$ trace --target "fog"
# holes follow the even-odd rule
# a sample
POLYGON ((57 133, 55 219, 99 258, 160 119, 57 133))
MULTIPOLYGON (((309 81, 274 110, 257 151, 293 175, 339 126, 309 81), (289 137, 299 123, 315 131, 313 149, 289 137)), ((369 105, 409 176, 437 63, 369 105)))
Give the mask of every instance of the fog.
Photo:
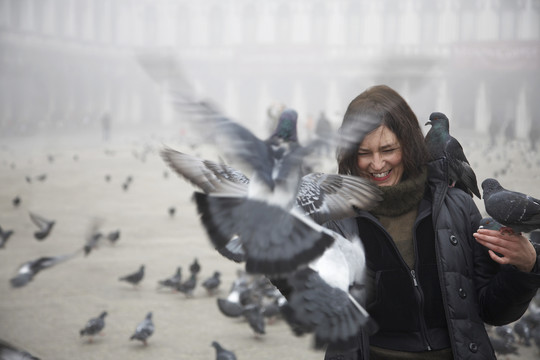
POLYGON ((226 115, 246 124, 261 135, 267 135, 267 109, 284 105, 297 109, 305 133, 310 131, 323 111, 337 128, 348 103, 367 87, 382 83, 392 86, 406 98, 422 123, 434 111, 445 112, 450 118, 454 129, 486 133, 489 127, 496 127, 498 136, 526 138, 538 122, 533 116, 540 111, 535 95, 539 92, 540 42, 540 1, 430 1, 426 0, 346 1, 268 1, 263 4, 255 1, 118 1, 96 0, 72 1, 0 0, 0 137, 29 136, 48 133, 95 134, 99 138, 102 119, 107 112, 115 134, 138 129, 169 132, 181 130, 183 117, 170 107, 170 89, 182 89, 197 99, 211 99, 226 115), (152 75, 141 64, 141 59, 151 64, 152 75))

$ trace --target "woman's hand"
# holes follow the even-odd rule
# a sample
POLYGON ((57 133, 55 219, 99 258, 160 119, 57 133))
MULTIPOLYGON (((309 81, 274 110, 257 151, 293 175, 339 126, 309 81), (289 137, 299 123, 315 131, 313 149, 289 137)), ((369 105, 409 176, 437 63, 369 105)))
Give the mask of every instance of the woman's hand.
POLYGON ((488 248, 490 257, 499 264, 508 264, 516 266, 517 269, 524 272, 530 272, 534 267, 536 260, 536 253, 534 247, 527 238, 522 235, 511 232, 483 229, 479 229, 473 235, 478 243, 488 248), (500 254, 501 256, 497 255, 496 253, 500 254))

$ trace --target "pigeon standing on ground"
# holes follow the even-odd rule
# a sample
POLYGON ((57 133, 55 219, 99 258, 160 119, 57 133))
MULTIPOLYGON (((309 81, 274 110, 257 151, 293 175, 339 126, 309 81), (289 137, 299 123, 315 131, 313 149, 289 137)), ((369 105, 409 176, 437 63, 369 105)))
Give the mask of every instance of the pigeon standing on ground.
POLYGON ((245 306, 243 310, 243 314, 248 323, 250 327, 254 332, 255 337, 257 338, 261 335, 265 335, 265 320, 260 304, 253 303, 245 306))
POLYGON ((191 263, 189 269, 191 274, 197 275, 200 272, 201 268, 201 267, 199 263, 197 258, 195 258, 192 264, 191 263))
POLYGON ((65 261, 73 257, 75 253, 73 254, 56 256, 48 257, 41 257, 34 260, 29 261, 20 266, 15 277, 11 278, 10 281, 11 285, 16 288, 24 286, 30 281, 42 270, 50 267, 57 264, 65 261))
POLYGON ((215 271, 213 275, 205 280, 206 281, 203 281, 202 285, 206 290, 209 295, 211 295, 215 293, 218 289, 221 283, 221 282, 220 278, 221 274, 219 271, 215 271))
POLYGON ((90 319, 86 324, 84 328, 80 330, 80 336, 88 336, 89 338, 89 342, 93 342, 93 336, 100 333, 104 329, 105 325, 105 318, 107 314, 107 311, 103 311, 98 317, 90 319))
POLYGON ((130 338, 130 340, 138 340, 142 342, 147 347, 147 340, 153 333, 155 329, 152 319, 152 312, 149 312, 146 316, 144 320, 138 324, 134 333, 130 338))
POLYGON ((116 230, 108 233, 107 238, 110 242, 110 243, 114 245, 119 239, 121 234, 120 230, 116 230))
POLYGON ((460 188, 472 196, 475 195, 479 198, 481 198, 477 183, 476 176, 467 159, 464 153, 461 145, 449 132, 449 121, 445 114, 439 112, 435 112, 430 115, 429 121, 424 125, 431 125, 431 128, 426 135, 425 140, 431 159, 434 160, 442 157, 446 157, 448 164, 448 175, 451 182, 448 186, 460 188))
POLYGON ((0 248, 4 248, 5 245, 14 232, 13 230, 4 230, 0 225, 0 248))
POLYGON ((16 196, 12 201, 12 203, 14 207, 18 207, 19 206, 21 202, 21 198, 18 196, 16 196))
POLYGON ((511 354, 519 356, 519 355, 517 347, 512 344, 513 343, 508 342, 503 339, 490 337, 490 341, 496 354, 501 355, 506 355, 511 354))
POLYGON ((48 220, 43 217, 31 212, 29 212, 30 217, 32 221, 39 229, 38 231, 34 232, 34 237, 38 240, 43 240, 47 237, 48 237, 52 229, 56 222, 52 220, 48 220))
POLYGON ((508 230, 509 227, 513 232, 518 233, 524 232, 527 233, 540 229, 540 200, 533 197, 516 191, 508 190, 502 187, 498 181, 492 178, 488 178, 482 182, 484 201, 486 212, 498 222, 505 226, 502 230, 508 230))
POLYGON ((174 216, 176 212, 176 208, 174 206, 170 206, 168 209, 168 213, 171 218, 174 217, 174 216))
POLYGON ((133 286, 137 286, 144 277, 145 271, 145 265, 141 265, 138 271, 137 271, 133 273, 119 278, 120 281, 125 281, 132 284, 133 286))
POLYGON ((172 289, 176 289, 179 285, 181 283, 182 275, 182 271, 181 267, 177 267, 176 272, 173 276, 170 277, 163 280, 159 280, 158 283, 159 288, 164 287, 168 287, 172 289))
POLYGON ((217 341, 214 341, 210 344, 215 348, 216 352, 216 360, 237 360, 236 356, 233 352, 226 349, 221 346, 217 341))
POLYGON ((234 280, 227 298, 217 298, 217 304, 219 309, 221 313, 228 317, 233 317, 233 318, 241 316, 243 311, 243 305, 241 300, 245 292, 249 291, 248 284, 248 277, 245 272, 239 270, 237 275, 237 279, 234 280))
POLYGON ((527 347, 531 346, 531 330, 527 322, 527 321, 522 318, 513 325, 513 330, 518 337, 521 343, 522 342, 527 347))
POLYGON ((178 285, 176 289, 180 292, 184 293, 186 297, 193 297, 193 292, 196 286, 197 282, 196 273, 192 272, 190 276, 185 282, 178 284, 178 285))

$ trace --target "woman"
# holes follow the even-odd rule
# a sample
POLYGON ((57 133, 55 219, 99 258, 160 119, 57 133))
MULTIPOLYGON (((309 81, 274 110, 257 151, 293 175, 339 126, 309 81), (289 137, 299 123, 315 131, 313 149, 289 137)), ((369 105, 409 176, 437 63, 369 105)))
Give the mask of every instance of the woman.
POLYGON ((471 197, 460 189, 448 187, 446 158, 429 161, 423 135, 416 117, 404 99, 389 87, 382 85, 369 88, 351 102, 345 114, 342 127, 350 125, 366 115, 380 118, 380 126, 358 141, 358 148, 338 149, 339 173, 366 177, 379 185, 384 194, 384 201, 370 212, 360 211, 358 217, 329 223, 329 227, 347 237, 358 234, 364 243, 367 265, 373 275, 374 287, 366 308, 379 326, 379 331, 373 335, 359 334, 357 351, 345 354, 336 353, 329 347, 325 359, 436 359, 495 358, 484 324, 502 325, 516 320, 522 316, 540 284, 539 256, 525 236, 505 234, 490 230, 478 229, 481 216, 471 197))

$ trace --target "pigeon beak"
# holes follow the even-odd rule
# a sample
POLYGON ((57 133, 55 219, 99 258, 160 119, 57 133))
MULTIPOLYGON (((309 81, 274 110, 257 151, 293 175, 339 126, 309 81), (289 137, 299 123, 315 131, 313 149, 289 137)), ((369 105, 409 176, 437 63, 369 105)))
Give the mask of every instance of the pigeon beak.
POLYGON ((429 121, 425 123, 425 126, 430 125, 432 125, 431 121, 429 121))

